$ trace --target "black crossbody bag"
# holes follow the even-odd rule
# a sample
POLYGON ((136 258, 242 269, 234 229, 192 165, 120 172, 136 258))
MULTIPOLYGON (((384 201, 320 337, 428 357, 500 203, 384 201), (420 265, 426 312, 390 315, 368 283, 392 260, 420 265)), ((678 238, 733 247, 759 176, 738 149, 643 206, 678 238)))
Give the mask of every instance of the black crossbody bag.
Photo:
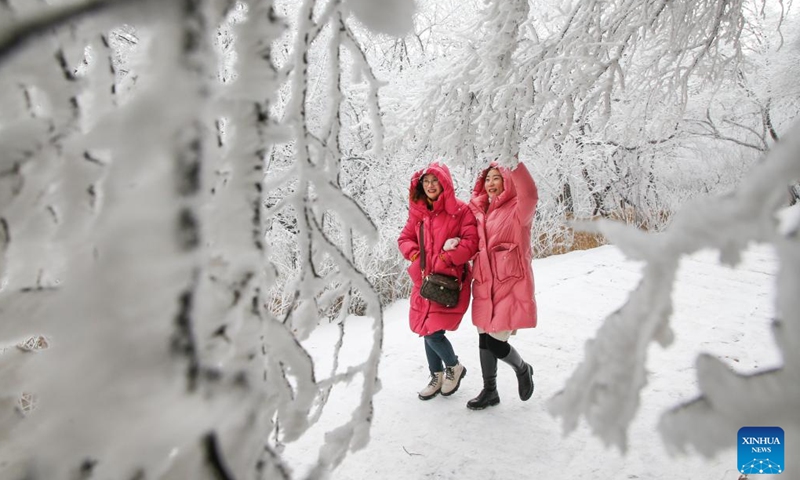
POLYGON ((423 223, 420 223, 420 264, 423 276, 423 281, 420 290, 420 295, 429 300, 440 304, 446 307, 453 307, 457 305, 459 300, 462 283, 461 279, 453 276, 437 273, 431 273, 425 276, 426 260, 424 245, 424 236, 423 223))

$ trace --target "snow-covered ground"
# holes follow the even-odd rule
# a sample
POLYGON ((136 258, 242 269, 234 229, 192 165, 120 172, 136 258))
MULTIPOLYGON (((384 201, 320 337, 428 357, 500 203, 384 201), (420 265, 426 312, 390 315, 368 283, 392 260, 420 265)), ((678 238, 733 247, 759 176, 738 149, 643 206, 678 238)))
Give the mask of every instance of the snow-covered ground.
MULTIPOLYGON (((536 390, 531 401, 521 402, 516 394, 516 379, 508 365, 499 364, 498 381, 502 403, 483 411, 469 411, 464 404, 480 391, 482 385, 477 348, 477 335, 467 313, 460 329, 448 335, 468 373, 456 395, 419 401, 416 392, 428 381, 422 340, 407 328, 408 301, 400 301, 385 310, 385 334, 380 369, 382 389, 374 398, 374 422, 368 447, 348 456, 334 474, 334 479, 451 479, 474 480, 541 478, 556 479, 738 479, 735 439, 731 439, 732 448, 717 458, 707 459, 694 455, 671 457, 663 447, 656 426, 662 412, 697 395, 694 360, 700 351, 716 355, 737 371, 750 372, 776 367, 780 362, 769 327, 774 311, 774 284, 777 261, 770 247, 752 246, 737 269, 720 266, 715 252, 703 251, 683 261, 676 285, 672 323, 676 339, 668 349, 652 346, 648 363, 649 376, 637 418, 629 431, 629 450, 625 456, 591 436, 585 424, 565 438, 558 420, 547 412, 546 403, 563 385, 583 356, 583 344, 590 339, 608 314, 620 307, 640 277, 641 264, 626 260, 613 245, 533 261, 540 321, 537 329, 521 331, 510 341, 534 367, 536 390)), ((360 390, 360 380, 348 387, 334 391, 319 424, 299 441, 286 446, 284 453, 300 478, 304 465, 311 464, 324 440, 321 434, 348 420, 360 390)), ((364 359, 368 352, 371 320, 360 318, 348 319, 340 369, 364 359)), ((336 326, 326 325, 318 329, 305 344, 315 359, 318 377, 329 375, 336 326)))

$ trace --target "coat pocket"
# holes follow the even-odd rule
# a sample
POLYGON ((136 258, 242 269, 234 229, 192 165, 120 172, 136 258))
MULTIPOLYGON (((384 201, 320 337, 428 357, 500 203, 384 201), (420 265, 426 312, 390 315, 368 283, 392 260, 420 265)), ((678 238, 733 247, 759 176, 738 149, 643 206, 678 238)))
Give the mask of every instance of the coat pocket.
POLYGON ((517 279, 523 277, 523 273, 518 245, 511 243, 502 243, 492 247, 492 260, 498 280, 503 281, 510 279, 517 279))

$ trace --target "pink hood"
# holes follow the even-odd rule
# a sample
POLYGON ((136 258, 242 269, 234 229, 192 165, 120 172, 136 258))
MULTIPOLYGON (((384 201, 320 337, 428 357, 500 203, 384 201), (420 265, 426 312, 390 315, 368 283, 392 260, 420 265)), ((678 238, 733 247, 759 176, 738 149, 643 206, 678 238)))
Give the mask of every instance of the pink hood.
MULTIPOLYGON (((432 174, 436 176, 443 190, 441 194, 434 203, 433 211, 443 211, 449 214, 456 214, 460 209, 466 207, 465 203, 456 198, 449 168, 445 165, 434 161, 425 168, 414 173, 411 179, 409 189, 409 199, 413 198, 414 193, 423 176, 427 174, 432 174)), ((418 213, 422 210, 427 210, 426 202, 423 198, 416 202, 410 201, 410 208, 418 213)))

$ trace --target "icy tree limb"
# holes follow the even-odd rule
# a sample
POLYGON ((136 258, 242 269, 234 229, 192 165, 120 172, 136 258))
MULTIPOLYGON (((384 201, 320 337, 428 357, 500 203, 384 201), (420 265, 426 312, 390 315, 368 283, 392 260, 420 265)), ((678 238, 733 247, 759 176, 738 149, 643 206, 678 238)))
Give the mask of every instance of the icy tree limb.
MULTIPOLYGON (((697 373, 701 396, 665 413, 660 420, 659 427, 664 442, 675 451, 686 451, 689 446, 709 457, 735 445, 736 433, 741 426, 756 425, 777 426, 800 433, 800 424, 796 413, 800 407, 800 313, 797 296, 800 286, 800 248, 796 233, 790 236, 779 235, 774 240, 777 250, 780 268, 777 281, 777 318, 772 325, 773 335, 783 358, 783 367, 773 370, 747 375, 734 372, 717 359, 704 355, 697 358, 697 373)), ((798 458, 800 447, 793 442, 787 442, 784 458, 798 458)), ((782 159, 769 157, 771 161, 782 159)), ((797 141, 794 148, 800 148, 797 141)), ((796 156, 800 149, 795 149, 796 156)))
POLYGON ((270 214, 292 207, 297 220, 297 247, 300 266, 294 281, 286 286, 286 290, 294 290, 284 326, 300 339, 306 338, 319 322, 322 307, 341 297, 339 336, 334 347, 334 366, 329 378, 317 382, 311 369, 306 375, 294 361, 300 361, 298 348, 292 348, 294 360, 283 363, 284 373, 294 374, 294 402, 310 407, 309 400, 316 400, 317 409, 310 418, 306 415, 302 421, 283 408, 282 414, 287 415, 283 430, 284 437, 289 440, 297 437, 297 428, 305 428, 318 419, 334 384, 348 382, 359 375, 364 379, 359 400, 348 421, 326 435, 326 442, 308 475, 308 479, 323 478, 342 461, 346 453, 364 447, 368 440, 373 411, 372 398, 379 387, 377 376, 383 333, 383 318, 379 298, 364 274, 357 269, 353 257, 353 234, 358 231, 369 241, 377 238, 377 228, 361 205, 344 193, 338 180, 343 157, 340 147, 341 108, 345 93, 342 80, 343 51, 349 52, 356 72, 366 79, 374 151, 381 151, 383 131, 377 93, 380 86, 362 49, 347 25, 345 3, 333 1, 327 4, 315 21, 314 11, 319 2, 306 0, 298 10, 297 31, 291 57, 287 64, 292 66, 289 78, 291 92, 283 120, 294 132, 294 161, 289 178, 296 181, 296 189, 271 209, 270 214), (373 319, 373 337, 368 356, 363 362, 342 373, 338 372, 338 355, 341 350, 350 296, 357 290, 367 303, 367 315, 373 319), (316 127, 308 115, 313 99, 307 94, 310 78, 308 59, 324 27, 332 30, 328 45, 329 75, 324 78, 328 95, 321 127, 316 127))
MULTIPOLYGON (((784 193, 787 180, 800 177, 800 122, 796 125, 732 195, 686 205, 664 234, 649 235, 606 221, 584 227, 604 234, 628 256, 646 262, 641 283, 622 308, 607 318, 594 340, 587 341, 585 358, 568 380, 564 389, 547 402, 550 414, 561 417, 567 433, 575 428, 580 416, 585 417, 595 435, 625 451, 627 447, 626 431, 638 408, 640 391, 646 383, 645 370, 647 348, 652 340, 667 346, 671 338, 668 328, 671 301, 669 296, 680 259, 703 248, 719 249, 723 263, 733 266, 739 262, 741 252, 752 242, 770 242, 776 245, 781 267, 778 280, 777 310, 781 318, 780 327, 776 327, 776 338, 784 355, 784 366, 777 371, 747 376, 728 372, 718 361, 703 357, 698 358, 698 377, 702 394, 697 400, 664 416, 661 429, 666 443, 682 448, 688 442, 709 455, 731 444, 742 421, 748 418, 741 392, 757 391, 771 409, 774 423, 800 429, 795 413, 800 405, 797 384, 800 377, 800 358, 797 353, 800 342, 800 306, 797 298, 800 249, 796 236, 785 239, 777 232, 776 212, 785 199, 784 193), (695 428, 699 422, 708 428, 695 428)), ((746 409, 762 411, 750 401, 746 409)))
MULTIPOLYGON (((302 34, 336 28, 337 36, 328 47, 339 52, 346 35, 343 2, 327 2, 315 26, 313 10, 323 2, 305 1, 298 37, 293 78, 286 77, 271 65, 271 46, 283 27, 268 0, 254 0, 236 6, 247 12, 237 39, 238 81, 218 95, 210 41, 219 26, 211 11, 231 13, 212 0, 148 1, 137 19, 153 29, 156 42, 148 44, 144 27, 137 76, 125 100, 117 102, 114 48, 95 29, 83 39, 83 29, 56 29, 56 62, 42 79, 51 82, 61 121, 38 122, 56 131, 79 166, 98 179, 72 199, 56 196, 42 216, 58 226, 70 225, 72 211, 90 205, 88 228, 73 228, 69 239, 81 248, 69 259, 70 275, 63 289, 12 296, 4 315, 25 319, 23 329, 41 321, 55 337, 52 350, 14 367, 41 396, 41 407, 29 420, 1 422, 13 438, 28 478, 92 477, 103 478, 292 478, 281 456, 280 442, 296 440, 308 431, 332 386, 364 377, 355 411, 329 437, 333 444, 323 446, 313 479, 327 477, 348 451, 363 447, 368 442, 383 334, 381 302, 354 260, 355 232, 377 238, 377 227, 337 181, 343 156, 337 144, 343 86, 331 85, 327 92, 337 91, 323 132, 313 131, 314 118, 307 119, 308 54, 313 42, 302 34), (299 179, 299 190, 275 208, 292 207, 301 218, 296 229, 303 257, 292 307, 284 323, 266 313, 262 294, 270 285, 269 245, 264 242, 264 161, 277 139, 286 140, 289 130, 275 121, 273 100, 288 78, 292 95, 287 123, 296 128, 296 164, 287 180, 299 179), (352 292, 361 294, 373 323, 371 344, 362 363, 318 380, 311 357, 298 341, 300 326, 314 327, 322 315, 318 307, 345 296, 338 341, 341 345, 352 292), (75 60, 89 41, 94 45, 94 63, 76 66, 75 60), (226 217, 219 230, 209 234, 215 215, 226 217), (212 193, 205 182, 214 175, 223 178, 212 193), (108 431, 126 433, 109 437, 108 431)), ((3 129, 0 145, 23 156, 0 166, 4 190, 14 191, 22 161, 48 149, 47 141, 12 142, 18 129, 3 129)), ((5 62, 22 46, 45 53, 50 45, 34 42, 46 28, 22 20, 2 34, 5 62)), ((101 11, 88 8, 136 3, 113 0, 81 3, 86 9, 50 18, 47 28, 74 25, 101 11)), ((8 246, 27 239, 8 223, 6 204, 2 202, 0 241, 0 262, 8 260, 8 246)), ((378 83, 355 41, 349 51, 362 54, 359 66, 368 76, 370 96, 376 103, 378 83)), ((20 94, 34 119, 39 85, 24 86, 20 94)), ((337 58, 333 76, 339 82, 342 60, 337 58)), ((124 20, 121 15, 107 15, 107 25, 124 20)), ((47 185, 50 176, 30 176, 47 185)), ((4 337, 10 330, 4 320, 0 325, 4 337)))
POLYGON ((13 23, 0 32, 0 64, 8 56, 32 39, 47 32, 56 27, 93 15, 117 5, 138 3, 146 0, 88 0, 81 3, 69 3, 48 8, 36 15, 13 23))
MULTIPOLYGON (((485 1, 481 20, 470 29, 475 33, 468 46, 452 54, 446 73, 435 72, 425 88, 412 99, 412 105, 399 121, 406 124, 405 138, 413 137, 421 149, 427 147, 446 157, 460 158, 463 145, 479 144, 477 150, 492 158, 508 156, 506 142, 516 147, 512 132, 519 128, 533 129, 535 140, 560 142, 573 132, 572 128, 589 122, 600 130, 621 105, 629 102, 642 105, 660 101, 652 97, 657 95, 676 105, 686 105, 690 82, 711 83, 727 75, 742 57, 742 32, 747 23, 743 2, 716 0, 698 3, 689 1, 644 0, 639 2, 586 0, 562 2, 561 15, 543 21, 537 17, 539 10, 530 8, 527 1, 485 1)), ((638 115, 647 116, 646 108, 638 115)), ((753 3, 764 5, 762 0, 753 3)))

